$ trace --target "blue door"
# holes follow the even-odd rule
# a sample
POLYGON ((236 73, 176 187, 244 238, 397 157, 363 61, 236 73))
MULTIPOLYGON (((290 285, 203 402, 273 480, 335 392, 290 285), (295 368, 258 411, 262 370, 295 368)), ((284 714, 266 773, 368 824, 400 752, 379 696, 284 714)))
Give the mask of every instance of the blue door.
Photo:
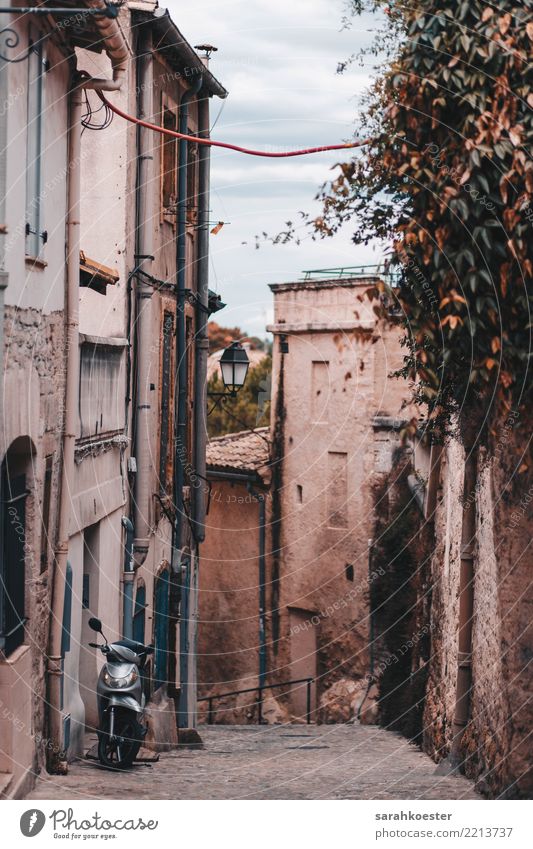
POLYGON ((156 579, 155 588, 155 613, 154 636, 155 649, 154 656, 154 681, 156 689, 168 681, 168 632, 169 610, 169 574, 168 570, 164 570, 156 579))
POLYGON ((133 639, 138 642, 145 644, 145 619, 146 597, 146 590, 144 585, 138 585, 136 593, 133 620, 133 639))

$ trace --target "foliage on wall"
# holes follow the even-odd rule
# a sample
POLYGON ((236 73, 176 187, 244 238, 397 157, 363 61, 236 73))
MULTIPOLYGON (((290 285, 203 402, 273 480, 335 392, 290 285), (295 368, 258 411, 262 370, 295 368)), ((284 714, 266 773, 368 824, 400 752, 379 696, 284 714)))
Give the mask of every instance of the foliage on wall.
POLYGON ((336 177, 322 189, 323 214, 312 222, 319 235, 330 235, 346 222, 353 228, 353 241, 365 243, 378 236, 391 245, 390 263, 399 274, 399 287, 386 293, 386 284, 368 294, 375 299, 385 294, 398 300, 404 315, 406 356, 403 375, 412 381, 415 398, 428 406, 433 422, 449 421, 451 410, 467 410, 464 420, 479 412, 478 424, 489 410, 522 407, 532 386, 530 358, 533 267, 533 160, 530 155, 533 138, 533 0, 517 4, 508 0, 497 0, 489 5, 479 0, 410 0, 400 3, 353 0, 353 11, 380 10, 387 21, 379 34, 391 58, 378 78, 367 101, 359 135, 372 138, 370 145, 353 160, 339 165, 336 177))

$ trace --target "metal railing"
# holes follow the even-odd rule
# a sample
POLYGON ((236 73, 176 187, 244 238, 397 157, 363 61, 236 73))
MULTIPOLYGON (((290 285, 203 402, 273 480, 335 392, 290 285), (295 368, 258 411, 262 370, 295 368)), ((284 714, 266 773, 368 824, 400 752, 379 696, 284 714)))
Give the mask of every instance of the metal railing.
MULTIPOLYGON (((213 701, 227 697, 241 694, 251 692, 257 693, 256 703, 258 710, 258 724, 262 724, 263 690, 271 689, 298 684, 306 684, 306 718, 307 724, 311 724, 311 689, 314 678, 311 677, 286 681, 273 684, 268 684, 211 695, 198 698, 198 702, 208 701, 207 724, 213 724, 213 701)), ((228 708, 228 710, 233 710, 236 708, 228 708)))
POLYGON ((303 281, 307 281, 323 279, 336 279, 375 276, 385 277, 393 280, 398 276, 398 272, 386 270, 383 264, 375 264, 373 265, 345 266, 339 267, 305 270, 302 272, 303 276, 303 281))

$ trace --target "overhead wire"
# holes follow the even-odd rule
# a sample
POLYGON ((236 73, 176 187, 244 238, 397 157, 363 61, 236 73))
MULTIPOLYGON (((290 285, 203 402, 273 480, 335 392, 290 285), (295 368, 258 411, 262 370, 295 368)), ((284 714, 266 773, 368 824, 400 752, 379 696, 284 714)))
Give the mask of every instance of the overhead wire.
POLYGON ((96 93, 103 103, 115 114, 130 122, 159 133, 190 142, 234 151, 248 155, 269 158, 286 158, 306 155, 315 153, 358 148, 370 143, 371 139, 359 140, 333 145, 326 145, 296 150, 284 151, 263 151, 244 147, 203 137, 195 136, 168 129, 130 115, 108 101, 103 92, 97 89, 96 93))

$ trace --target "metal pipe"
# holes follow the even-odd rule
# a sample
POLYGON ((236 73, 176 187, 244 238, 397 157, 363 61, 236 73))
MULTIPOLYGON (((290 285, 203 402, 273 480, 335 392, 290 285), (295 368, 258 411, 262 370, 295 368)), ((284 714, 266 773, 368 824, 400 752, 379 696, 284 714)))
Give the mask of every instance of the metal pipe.
MULTIPOLYGON (((120 89, 126 73, 129 52, 117 18, 97 15, 92 17, 92 21, 99 32, 103 46, 112 63, 113 73, 113 79, 89 79, 84 83, 84 87, 104 91, 114 91, 120 89)), ((108 8, 104 0, 85 0, 85 5, 92 9, 99 10, 106 13, 108 8)))
MULTIPOLYGON (((173 549, 172 567, 175 574, 179 568, 180 552, 184 545, 183 524, 184 511, 183 496, 185 469, 188 459, 187 430, 188 370, 186 343, 185 298, 186 292, 186 235, 188 142, 180 138, 178 152, 178 178, 176 256, 176 361, 178 385, 176 413, 173 490, 175 510, 172 545, 173 549)), ((180 676, 179 721, 180 727, 188 727, 192 694, 189 689, 195 676, 189 662, 192 655, 190 639, 191 618, 197 619, 189 610, 191 587, 192 555, 186 569, 181 569, 180 628, 180 676)), ((200 74, 181 98, 179 112, 179 132, 187 133, 188 105, 201 88, 202 78, 200 74)))
POLYGON ((125 529, 126 537, 124 549, 123 590, 123 637, 129 639, 133 639, 133 595, 134 573, 133 548, 134 532, 133 524, 128 517, 123 516, 121 520, 122 525, 125 529))
POLYGON ((259 504, 259 555, 258 559, 259 573, 259 578, 258 582, 259 586, 259 683, 261 689, 266 685, 267 669, 266 621, 266 560, 265 547, 266 525, 266 502, 265 495, 254 490, 249 482, 247 488, 250 494, 256 499, 259 504))
POLYGON ((457 768, 462 761, 461 746, 463 735, 470 716, 470 697, 472 682, 472 631, 474 608, 474 556, 476 532, 476 492, 477 470, 477 453, 475 447, 469 447, 466 451, 464 472, 460 575, 459 584, 459 614, 458 647, 455 712, 453 726, 453 735, 450 756, 451 767, 457 768))
MULTIPOLYGON (((205 535, 206 500, 205 496, 206 478, 207 412, 207 365, 209 350, 208 332, 209 244, 210 153, 210 148, 203 144, 199 150, 199 199, 197 241, 197 294, 195 348, 194 438, 194 466, 196 478, 193 494, 192 511, 194 532, 197 542, 204 542, 205 535)), ((203 138, 209 138, 209 99, 207 95, 198 101, 198 135, 203 138)))
MULTIPOLYGON (((135 535, 133 546, 135 566, 140 567, 144 562, 148 553, 151 530, 151 497, 153 477, 151 411, 151 377, 152 365, 150 352, 152 345, 152 290, 143 274, 136 277, 136 343, 135 358, 136 376, 134 418, 134 447, 136 463, 133 512, 135 535)), ((135 248, 136 269, 150 275, 152 270, 153 254, 153 197, 154 175, 154 135, 146 129, 139 127, 137 133, 136 231, 135 248)), ((152 116, 153 68, 152 39, 149 28, 140 28, 136 58, 137 66, 138 112, 141 117, 152 116)))
POLYGON ((62 732, 61 692, 62 688, 62 666, 61 649, 65 583, 69 543, 69 527, 71 511, 71 491, 75 469, 75 444, 78 420, 79 366, 79 271, 80 237, 81 149, 82 88, 76 84, 70 91, 68 141, 69 174, 67 202, 66 263, 66 314, 65 319, 66 337, 65 354, 66 381, 64 423, 62 443, 62 463, 58 523, 58 541, 55 552, 52 587, 52 600, 47 664, 49 711, 49 727, 48 768, 50 772, 65 771, 62 732))
MULTIPOLYGON (((7 176, 6 172, 7 158, 7 117, 3 116, 0 122, 0 376, 4 381, 4 292, 8 284, 8 273, 5 269, 5 238, 7 234, 6 213, 6 182, 7 176)), ((8 64, 0 58, 0 103, 6 104, 8 93, 8 64)), ((0 461, 2 460, 6 450, 5 440, 3 406, 4 396, 4 387, 3 382, 0 388, 0 461)))

